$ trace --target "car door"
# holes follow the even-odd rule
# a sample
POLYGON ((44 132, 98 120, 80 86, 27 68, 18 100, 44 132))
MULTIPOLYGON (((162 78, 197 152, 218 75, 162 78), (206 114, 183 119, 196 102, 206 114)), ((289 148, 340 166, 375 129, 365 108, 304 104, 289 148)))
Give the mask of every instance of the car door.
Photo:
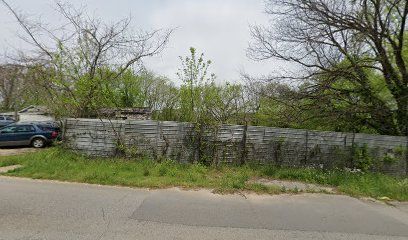
POLYGON ((0 146, 14 146, 16 141, 17 141, 16 135, 17 127, 16 125, 12 125, 14 126, 9 126, 1 129, 0 132, 0 146))
POLYGON ((14 137, 16 146, 17 145, 29 145, 30 143, 31 137, 35 135, 36 131, 33 125, 18 125, 15 132, 16 132, 14 137))

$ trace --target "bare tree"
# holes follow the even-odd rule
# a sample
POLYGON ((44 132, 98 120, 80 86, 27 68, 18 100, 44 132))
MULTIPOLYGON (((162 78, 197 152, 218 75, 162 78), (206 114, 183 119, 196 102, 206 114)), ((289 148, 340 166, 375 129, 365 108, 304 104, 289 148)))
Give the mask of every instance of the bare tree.
POLYGON ((61 104, 72 106, 72 114, 79 116, 87 116, 95 107, 95 97, 104 81, 113 81, 130 68, 141 63, 142 59, 160 53, 164 48, 169 39, 172 30, 132 31, 130 16, 114 23, 105 23, 99 18, 87 14, 83 9, 77 9, 68 3, 56 2, 56 12, 66 21, 59 26, 52 27, 48 24, 33 21, 21 14, 6 1, 1 0, 4 6, 9 9, 26 34, 20 37, 35 49, 28 54, 21 54, 28 65, 42 68, 42 73, 37 75, 49 78, 41 82, 47 89, 53 101, 66 100, 61 104))
POLYGON ((7 110, 14 110, 18 107, 18 100, 24 87, 24 79, 23 77, 24 67, 20 65, 14 64, 2 64, 0 67, 0 95, 2 103, 2 109, 7 110))
POLYGON ((408 0, 346 0, 342 1, 332 0, 268 0, 266 13, 270 15, 275 23, 271 26, 252 26, 252 34, 254 40, 249 49, 249 55, 255 60, 278 59, 299 65, 298 71, 286 73, 279 76, 274 76, 271 80, 298 80, 304 82, 302 93, 305 98, 312 100, 310 107, 326 105, 326 114, 334 114, 338 116, 350 116, 371 127, 381 134, 408 135, 408 42, 406 38, 408 9, 408 0))

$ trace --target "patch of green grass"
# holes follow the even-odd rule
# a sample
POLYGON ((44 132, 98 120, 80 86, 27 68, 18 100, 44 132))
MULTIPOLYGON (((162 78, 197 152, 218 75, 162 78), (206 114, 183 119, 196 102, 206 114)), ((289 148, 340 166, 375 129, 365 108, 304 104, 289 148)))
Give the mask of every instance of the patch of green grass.
MULTIPOLYGON (((263 178, 289 180, 293 180, 336 187, 340 192, 354 196, 364 196, 378 198, 386 197, 402 201, 408 201, 408 178, 396 178, 380 174, 372 174, 353 173, 342 171, 327 171, 312 169, 280 168, 272 166, 256 166, 248 165, 239 167, 235 166, 228 166, 210 167, 198 164, 179 164, 173 161, 154 162, 148 159, 114 159, 89 158, 64 149, 59 147, 55 147, 29 154, 5 157, 0 157, 0 166, 7 166, 21 163, 24 167, 5 174, 9 176, 26 177, 37 179, 46 179, 96 184, 151 188, 158 188, 179 187, 191 189, 198 188, 208 188, 220 193, 228 193, 248 191, 258 193, 276 194, 288 191, 279 187, 267 186, 247 181, 251 179, 263 178)), ((289 191, 295 193, 297 191, 289 191)))
POLYGON ((378 199, 383 197, 387 197, 395 200, 408 201, 408 178, 399 178, 377 173, 353 173, 345 171, 335 170, 326 171, 314 169, 282 168, 277 168, 273 166, 269 166, 265 167, 261 167, 261 175, 264 177, 277 179, 292 180, 325 185, 335 187, 341 192, 352 196, 361 197, 372 197, 378 199))
POLYGON ((18 161, 15 159, 9 159, 2 157, 4 158, 0 158, 0 167, 2 167, 16 165, 18 164, 18 161))

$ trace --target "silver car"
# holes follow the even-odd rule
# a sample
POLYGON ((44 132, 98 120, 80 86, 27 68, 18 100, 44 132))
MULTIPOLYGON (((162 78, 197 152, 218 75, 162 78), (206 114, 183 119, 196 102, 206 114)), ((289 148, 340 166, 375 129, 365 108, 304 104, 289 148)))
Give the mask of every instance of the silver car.
POLYGON ((2 115, 0 115, 0 128, 14 123, 16 122, 15 119, 10 116, 2 115))

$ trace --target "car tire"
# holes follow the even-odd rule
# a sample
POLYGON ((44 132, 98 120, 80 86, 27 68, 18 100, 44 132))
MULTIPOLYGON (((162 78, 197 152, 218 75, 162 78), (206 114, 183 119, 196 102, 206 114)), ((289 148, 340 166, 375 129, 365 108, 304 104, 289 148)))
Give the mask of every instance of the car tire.
POLYGON ((34 138, 31 143, 31 146, 35 148, 44 148, 46 144, 45 140, 41 138, 34 138))

